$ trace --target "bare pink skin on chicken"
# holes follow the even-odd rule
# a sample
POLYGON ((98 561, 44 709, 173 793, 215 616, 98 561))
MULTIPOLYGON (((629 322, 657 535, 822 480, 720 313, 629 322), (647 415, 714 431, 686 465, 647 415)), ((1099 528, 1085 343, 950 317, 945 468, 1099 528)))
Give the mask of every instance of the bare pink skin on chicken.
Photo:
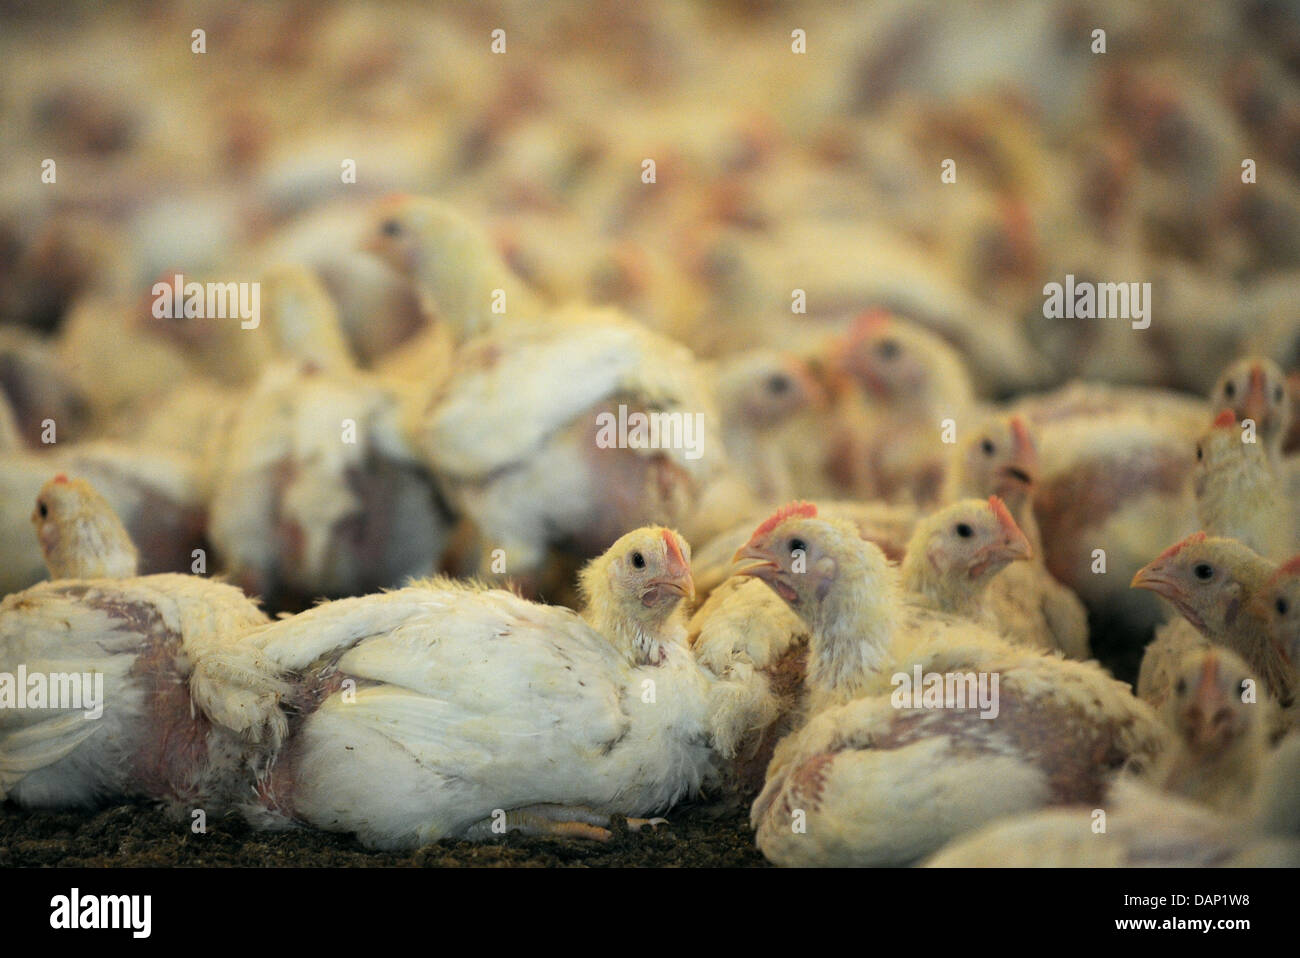
POLYGON ((1050 805, 1094 804, 1102 799, 1115 773, 1129 758, 1117 744, 1122 738, 1124 721, 1119 719, 1100 721, 1047 696, 1020 693, 1013 672, 1004 673, 999 690, 999 713, 996 721, 981 720, 978 708, 955 708, 924 711, 895 710, 887 731, 873 735, 869 743, 850 739, 836 743, 832 749, 809 757, 791 774, 796 785, 771 794, 765 807, 756 804, 752 814, 755 821, 768 815, 772 803, 780 796, 787 821, 797 807, 811 812, 820 809, 822 793, 833 763, 842 756, 869 746, 873 750, 901 749, 924 740, 947 737, 955 755, 964 758, 1000 755, 1012 751, 1028 763, 1040 768, 1046 777, 1050 805))
POLYGON ((294 802, 299 754, 297 731, 324 701, 342 689, 345 682, 352 682, 351 688, 358 690, 376 684, 368 680, 359 679, 337 669, 336 661, 316 665, 304 673, 293 684, 292 697, 283 703, 289 722, 289 732, 285 746, 276 757, 274 762, 257 781, 255 788, 258 804, 289 819, 295 816, 294 802))
POLYGON ((1091 584, 1088 580, 1095 531, 1134 497, 1149 495, 1176 497, 1182 493, 1195 461, 1189 451, 1185 456, 1119 456, 1087 462, 1038 485, 1033 498, 1035 515, 1038 521, 1048 570, 1057 580, 1086 594, 1091 584))
MULTIPOLYGON (((573 550, 585 558, 599 555, 628 530, 650 524, 673 525, 680 517, 677 513, 689 502, 693 494, 693 483, 689 474, 666 454, 645 455, 645 450, 600 448, 597 443, 596 415, 594 411, 583 419, 590 424, 590 435, 582 444, 585 454, 583 464, 592 478, 590 486, 597 494, 588 504, 590 511, 582 529, 574 533, 573 550)), ((629 414, 636 410, 629 406, 629 414)))
POLYGON ((158 610, 149 604, 126 602, 85 585, 70 584, 57 590, 62 594, 76 598, 122 623, 119 628, 140 638, 129 674, 132 682, 144 690, 145 708, 137 736, 138 746, 131 756, 131 781, 135 795, 193 804, 219 796, 203 795, 200 785, 209 763, 209 738, 213 724, 191 702, 188 680, 178 664, 183 655, 181 634, 168 628, 158 610))

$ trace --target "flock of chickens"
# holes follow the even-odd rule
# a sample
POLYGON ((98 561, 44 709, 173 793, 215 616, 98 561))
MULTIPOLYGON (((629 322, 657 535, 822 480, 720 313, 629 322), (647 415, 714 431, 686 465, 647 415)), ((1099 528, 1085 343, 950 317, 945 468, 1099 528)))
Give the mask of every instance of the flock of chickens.
POLYGON ((520 833, 607 841, 614 815, 634 831, 663 825, 684 802, 748 808, 758 847, 776 865, 1300 865, 1300 450, 1300 118, 1300 29, 1272 4, 1008 3, 864 4, 855 16, 815 5, 557 4, 450 12, 397 4, 382 17, 158 4, 153 32, 176 43, 90 79, 133 25, 108 14, 78 26, 83 72, 51 58, 36 30, 5 50, 7 160, 35 172, 0 200, 0 798, 33 809, 140 799, 274 829, 309 827, 353 835, 373 849, 520 833), (1069 274, 1099 282, 1152 282, 1151 321, 1046 318, 1043 286, 1069 274), (258 315, 159 315, 157 289, 193 282, 257 284, 258 315), (18 696, 16 676, 103 676, 103 715, 18 696))

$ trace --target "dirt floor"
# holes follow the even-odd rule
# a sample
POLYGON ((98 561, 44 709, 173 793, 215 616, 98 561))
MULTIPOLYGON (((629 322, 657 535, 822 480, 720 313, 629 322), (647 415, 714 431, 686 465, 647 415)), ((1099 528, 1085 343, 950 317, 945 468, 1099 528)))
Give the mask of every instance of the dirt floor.
POLYGON ((160 810, 143 804, 114 806, 97 812, 27 812, 7 803, 0 805, 0 867, 45 866, 112 867, 146 866, 249 867, 276 866, 309 867, 557 867, 740 867, 765 865, 747 825, 747 814, 739 810, 720 817, 700 806, 674 809, 669 822, 652 832, 628 833, 619 819, 609 843, 512 837, 484 843, 445 841, 403 854, 368 851, 350 838, 302 829, 284 832, 256 832, 239 820, 209 821, 206 835, 191 834, 188 823, 174 821, 160 810))

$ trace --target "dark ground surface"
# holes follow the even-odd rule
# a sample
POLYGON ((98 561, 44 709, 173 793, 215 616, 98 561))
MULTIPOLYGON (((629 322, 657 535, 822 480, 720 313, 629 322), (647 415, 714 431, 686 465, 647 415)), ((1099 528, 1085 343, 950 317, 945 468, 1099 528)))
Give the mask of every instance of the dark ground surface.
POLYGON ((283 832, 256 832, 238 819, 209 820, 206 834, 191 834, 188 822, 176 822, 159 809, 145 804, 115 806, 96 812, 27 812, 7 803, 0 805, 0 867, 74 866, 79 867, 282 867, 737 867, 765 865, 747 823, 747 812, 739 810, 720 817, 701 807, 677 808, 670 813, 669 822, 652 832, 628 833, 620 820, 615 821, 614 838, 607 843, 508 836, 492 842, 443 841, 406 854, 369 851, 348 837, 301 829, 283 832))

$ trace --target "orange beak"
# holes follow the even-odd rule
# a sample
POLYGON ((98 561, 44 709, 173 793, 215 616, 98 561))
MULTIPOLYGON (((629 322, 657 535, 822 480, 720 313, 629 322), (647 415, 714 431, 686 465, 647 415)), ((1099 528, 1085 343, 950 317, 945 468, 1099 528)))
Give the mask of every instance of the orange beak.
POLYGON ((1189 743, 1195 748, 1205 748, 1217 746, 1221 740, 1232 715, 1230 705, 1219 683, 1219 663, 1216 655, 1208 655, 1205 660, 1192 701, 1184 712, 1189 726, 1188 731, 1189 743))
POLYGON ((1256 364, 1250 370, 1247 394, 1243 403, 1243 418, 1248 418, 1254 421, 1257 428, 1262 426, 1268 412, 1268 407, 1264 371, 1260 365, 1256 364))
POLYGON ((690 566, 678 544, 675 536, 666 530, 662 533, 667 547, 667 567, 666 574, 650 581, 651 588, 658 588, 667 590, 688 599, 694 599, 695 591, 690 566))
POLYGON ((779 570, 780 564, 769 550, 751 541, 736 551, 732 558, 733 563, 742 563, 747 561, 751 564, 735 566, 732 575, 749 576, 759 578, 768 578, 774 570, 779 570))
POLYGON ((996 496, 991 496, 989 500, 990 507, 996 516, 1004 534, 1003 542, 998 548, 998 554, 1012 560, 1032 558, 1033 553, 1031 544, 1002 501, 996 496))
POLYGON ((1026 424, 1020 416, 1016 416, 1009 422, 1012 434, 1013 452, 1012 461, 1004 468, 1004 472, 1009 478, 1027 485, 1032 484, 1038 472, 1038 462, 1036 450, 1026 424))
POLYGON ((828 400, 826 391, 812 374, 807 365, 802 361, 792 358, 786 365, 786 370, 806 397, 810 406, 816 408, 824 408, 828 400))
POLYGON ((866 311, 856 318, 838 348, 835 363, 838 370, 848 374, 861 381, 874 394, 885 395, 885 386, 872 372, 869 363, 862 361, 862 347, 871 341, 889 325, 889 314, 883 309, 877 308, 866 311))

